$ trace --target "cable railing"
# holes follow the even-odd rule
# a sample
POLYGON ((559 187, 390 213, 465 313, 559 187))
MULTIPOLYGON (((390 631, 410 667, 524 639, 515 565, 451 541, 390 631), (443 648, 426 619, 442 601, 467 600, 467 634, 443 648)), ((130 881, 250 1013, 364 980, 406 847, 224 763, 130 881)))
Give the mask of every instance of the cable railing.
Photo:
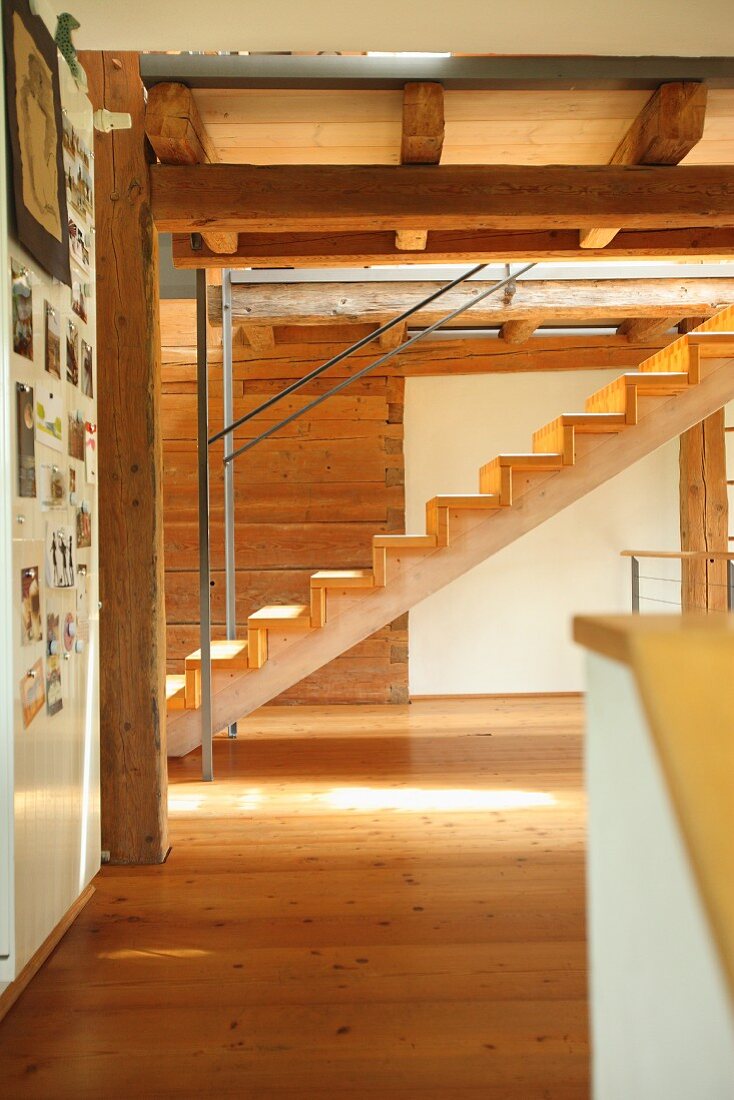
POLYGON ((669 551, 625 550, 620 556, 630 558, 630 591, 631 609, 633 613, 673 613, 690 612, 724 614, 734 611, 734 551, 669 551), (701 562, 706 566, 704 577, 693 576, 687 566, 700 566, 701 562))
MULTIPOLYGON (((506 275, 426 328, 422 329, 281 419, 239 447, 234 447, 235 431, 246 423, 274 407, 309 383, 395 328, 450 291, 486 269, 490 263, 476 264, 336 355, 290 384, 252 410, 235 419, 233 412, 233 379, 231 270, 223 269, 222 277, 223 428, 210 437, 208 427, 208 407, 207 289, 205 269, 198 269, 196 281, 197 321, 197 415, 199 542, 202 773, 204 780, 213 779, 211 630, 209 502, 209 447, 223 439, 226 638, 236 639, 235 583, 234 460, 288 425, 443 327, 491 295, 505 288, 511 293, 518 279, 537 265, 531 261, 513 272, 509 264, 505 265, 506 275)), ((236 737, 238 727, 234 724, 228 727, 229 737, 236 737)))

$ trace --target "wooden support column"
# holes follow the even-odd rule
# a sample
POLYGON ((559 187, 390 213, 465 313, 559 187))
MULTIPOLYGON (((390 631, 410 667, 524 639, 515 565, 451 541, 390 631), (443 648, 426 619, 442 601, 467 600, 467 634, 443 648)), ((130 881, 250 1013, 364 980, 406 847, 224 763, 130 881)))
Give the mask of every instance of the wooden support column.
POLYGON ((79 55, 89 80, 89 94, 94 107, 132 114, 132 129, 95 134, 95 184, 98 362, 100 589, 102 605, 100 629, 101 780, 102 844, 113 863, 161 863, 168 851, 167 814, 164 575, 163 570, 162 445, 160 418, 160 367, 158 241, 151 214, 144 126, 144 95, 137 52, 87 52, 79 55))
MULTIPOLYGON (((681 550, 724 552, 728 550, 728 507, 726 473, 724 410, 721 409, 683 434, 680 440, 680 516, 681 550)), ((727 607, 727 564, 725 560, 694 559, 682 562, 681 604, 684 611, 702 610, 725 611, 727 607)))

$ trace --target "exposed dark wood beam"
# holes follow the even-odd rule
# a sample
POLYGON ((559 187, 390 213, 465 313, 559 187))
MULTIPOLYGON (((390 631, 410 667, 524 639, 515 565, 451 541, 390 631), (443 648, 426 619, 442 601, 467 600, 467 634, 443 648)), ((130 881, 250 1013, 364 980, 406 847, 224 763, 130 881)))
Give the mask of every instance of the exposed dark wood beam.
POLYGON ((729 166, 644 167, 608 166, 342 166, 157 165, 150 168, 154 218, 160 232, 273 232, 374 230, 424 227, 428 229, 490 229, 585 228, 599 225, 640 229, 669 229, 696 226, 725 227, 734 225, 734 174, 729 166))
POLYGON ((440 162, 444 138, 444 93, 441 83, 406 83, 403 92, 401 164, 436 164, 440 162))
MULTIPOLYGON (((183 165, 210 164, 219 162, 218 154, 201 119, 191 90, 181 83, 160 83, 151 88, 148 94, 145 116, 145 132, 156 155, 162 164, 183 165)), ((232 232, 210 232, 202 234, 207 245, 216 254, 230 255, 237 250, 237 234, 232 232)))
MULTIPOLYGON (((734 279, 644 279, 520 280, 510 301, 500 294, 489 296, 455 320, 456 327, 531 324, 530 330, 544 323, 569 323, 574 324, 625 321, 622 334, 633 340, 647 339, 646 325, 661 333, 685 315, 707 317, 734 300, 734 279)), ((439 288, 440 282, 389 282, 234 284, 232 291, 232 315, 234 324, 269 326, 288 325, 359 324, 397 316, 439 288)), ((492 284, 482 280, 473 280, 455 288, 411 319, 411 327, 427 326, 459 306, 469 303, 492 284)), ((222 326, 221 293, 213 287, 209 295, 209 314, 212 325, 222 326)))
POLYGON ((162 449, 160 406, 161 345, 158 318, 158 240, 150 210, 144 136, 144 91, 140 78, 138 53, 80 53, 80 58, 88 77, 92 107, 130 113, 133 127, 95 135, 95 194, 98 333, 115 336, 98 340, 99 429, 100 641, 100 749, 102 845, 114 863, 161 863, 168 854, 163 546, 162 449))
POLYGON ((502 324, 500 331, 500 335, 503 341, 509 344, 523 344, 531 338, 537 327, 537 322, 532 319, 527 320, 511 320, 502 324))
MULTIPOLYGON (((703 136, 707 98, 706 84, 685 82, 662 84, 652 96, 630 127, 609 161, 610 165, 678 165, 703 136)), ((620 229, 606 227, 595 227, 581 231, 580 242, 583 248, 597 248, 606 246, 620 229)))
MULTIPOLYGON (((539 230, 523 231, 457 230, 429 232, 425 251, 417 259, 420 263, 506 262, 590 259, 728 259, 734 257, 734 228, 694 228, 669 230, 621 231, 605 249, 581 249, 577 230, 539 230)), ((395 232, 367 232, 333 233, 324 232, 274 233, 240 233, 237 253, 231 256, 217 255, 199 239, 200 248, 193 248, 189 234, 173 234, 173 264, 179 268, 252 267, 327 267, 406 263, 406 253, 395 246, 395 232)))
POLYGON ((633 343, 655 338, 662 335, 678 325, 680 314, 676 312, 676 316, 660 317, 651 317, 647 316, 630 318, 621 323, 617 330, 617 334, 624 337, 633 343))
MULTIPOLYGON (((631 344, 623 337, 580 334, 571 336, 536 335, 524 345, 511 345, 493 338, 460 337, 428 338, 418 343, 379 370, 379 374, 412 376, 530 371, 606 369, 631 370, 675 338, 674 334, 639 344, 631 344)), ((243 380, 264 379, 291 379, 312 369, 346 346, 353 337, 343 326, 324 332, 296 327, 278 327, 274 347, 265 353, 258 353, 245 341, 235 341, 233 351, 236 377, 243 380), (318 339, 305 339, 312 333, 318 333, 318 339)), ((166 320, 169 307, 180 303, 161 302, 165 324, 175 323, 178 330, 175 345, 167 346, 164 333, 163 348, 163 377, 168 383, 175 379, 194 387, 195 349, 193 334, 190 345, 181 345, 180 312, 177 307, 171 321, 166 320)), ((373 344, 329 370, 329 378, 345 378, 378 357, 379 349, 373 344)), ((221 343, 211 343, 210 360, 214 367, 221 363, 221 343)), ((364 336, 373 326, 360 326, 353 336, 364 336)), ((222 330, 212 329, 213 336, 222 330)))
MULTIPOLYGON (((444 89, 439 83, 410 83, 405 85, 403 96, 401 164, 440 164, 444 138, 444 89)), ((398 229, 395 236, 395 247, 401 251, 423 251, 427 246, 427 229, 398 229)))

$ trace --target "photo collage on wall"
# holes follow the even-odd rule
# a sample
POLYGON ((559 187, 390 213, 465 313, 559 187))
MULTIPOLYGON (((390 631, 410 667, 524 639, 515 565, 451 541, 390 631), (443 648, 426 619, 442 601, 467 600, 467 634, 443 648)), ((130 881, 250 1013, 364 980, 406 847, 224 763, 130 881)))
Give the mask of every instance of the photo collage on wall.
POLYGON ((69 88, 67 71, 60 82, 57 48, 26 0, 6 0, 2 12, 16 246, 10 256, 11 326, 7 339, 11 345, 17 466, 16 492, 22 527, 13 538, 22 554, 18 580, 18 642, 26 650, 19 687, 23 727, 27 729, 42 709, 51 717, 62 712, 75 683, 74 663, 89 637, 88 579, 95 528, 97 426, 93 403, 97 391, 93 327, 94 233, 93 153, 75 121, 86 116, 87 105, 70 91, 71 115, 61 107, 61 88, 69 88), (37 118, 44 117, 43 144, 39 146, 37 118))

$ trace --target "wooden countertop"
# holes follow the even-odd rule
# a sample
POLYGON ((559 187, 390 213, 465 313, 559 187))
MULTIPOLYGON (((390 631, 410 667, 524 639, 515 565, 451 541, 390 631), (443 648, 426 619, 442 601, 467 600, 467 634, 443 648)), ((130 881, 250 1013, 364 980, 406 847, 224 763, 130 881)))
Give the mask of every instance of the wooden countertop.
POLYGON ((734 995, 734 613, 678 616, 585 616, 574 619, 574 640, 603 656, 628 664, 633 670, 668 787, 720 953, 733 999, 734 995))

